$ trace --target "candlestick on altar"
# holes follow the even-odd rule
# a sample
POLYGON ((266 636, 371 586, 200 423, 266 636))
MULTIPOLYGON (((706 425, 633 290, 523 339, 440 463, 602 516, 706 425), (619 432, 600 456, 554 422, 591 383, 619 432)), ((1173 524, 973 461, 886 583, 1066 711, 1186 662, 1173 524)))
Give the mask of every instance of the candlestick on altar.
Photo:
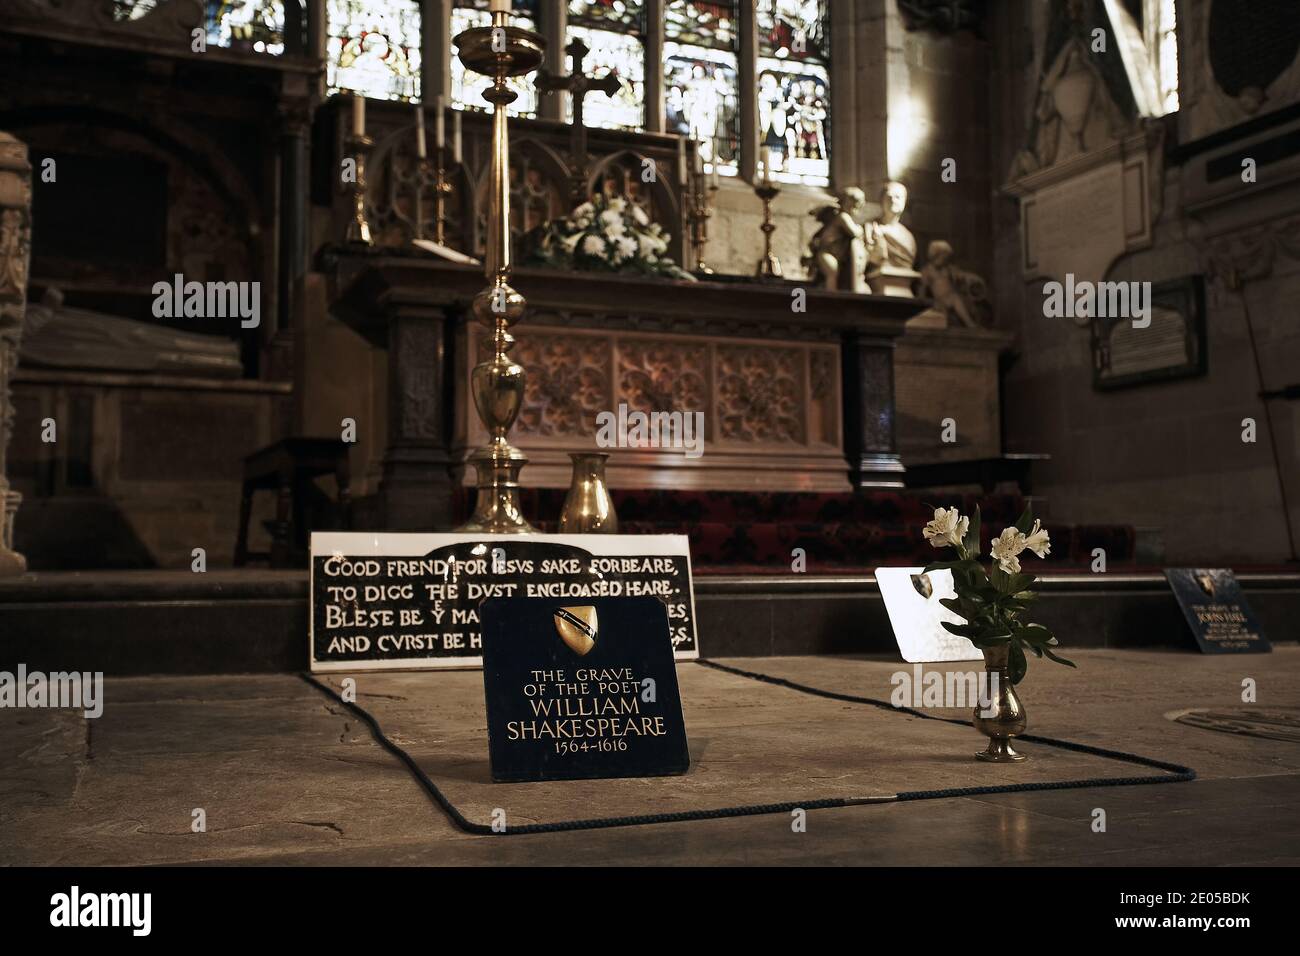
POLYGON ((363 137, 365 134, 365 99, 363 95, 354 93, 352 97, 352 135, 355 137, 363 137))
POLYGON ((352 132, 345 138, 344 147, 352 160, 354 174, 350 181, 345 181, 345 187, 350 191, 353 209, 345 231, 345 241, 369 246, 373 240, 366 216, 366 159, 375 142, 365 134, 365 98, 358 94, 352 94, 352 132))
POLYGON ((708 222, 713 214, 712 207, 716 193, 719 187, 717 182, 705 177, 700 150, 701 143, 695 143, 694 167, 695 173, 692 178, 687 201, 687 220, 690 226, 690 236, 696 262, 694 273, 701 275, 712 275, 715 271, 705 262, 705 250, 709 241, 708 230, 708 222))
POLYGON ((416 135, 417 157, 422 160, 426 158, 426 145, 424 111, 422 105, 416 104, 415 108, 416 114, 416 135))
POLYGON ((488 286, 474 298, 472 309, 475 319, 492 331, 493 357, 473 367, 470 381, 479 417, 490 436, 488 445, 473 452, 468 459, 477 472, 477 497, 473 516, 458 531, 471 533, 520 534, 535 531, 522 514, 518 496, 519 474, 528 457, 508 442, 508 435, 518 415, 524 394, 525 369, 508 357, 515 340, 509 329, 524 317, 527 300, 509 285, 511 259, 509 155, 507 107, 518 95, 506 85, 508 78, 529 73, 543 64, 545 41, 535 33, 509 25, 510 0, 491 0, 492 26, 470 29, 453 38, 460 58, 467 70, 489 76, 493 83, 482 95, 493 107, 493 129, 487 217, 488 232, 485 265, 488 286))
POLYGON ((763 202, 764 218, 761 228, 764 235, 764 256, 759 260, 756 271, 756 276, 761 279, 774 279, 783 277, 783 270, 779 258, 772 252, 772 235, 777 228, 772 220, 771 209, 772 202, 781 191, 771 178, 771 149, 765 147, 763 151, 763 175, 759 184, 755 186, 755 192, 763 202))

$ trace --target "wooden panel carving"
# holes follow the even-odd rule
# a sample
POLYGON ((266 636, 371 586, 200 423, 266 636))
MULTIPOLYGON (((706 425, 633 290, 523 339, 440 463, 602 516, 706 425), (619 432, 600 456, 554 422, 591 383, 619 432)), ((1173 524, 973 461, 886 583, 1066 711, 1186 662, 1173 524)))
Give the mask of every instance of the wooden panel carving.
MULTIPOLYGON (((588 448, 596 432, 596 414, 626 405, 629 412, 704 412, 706 441, 771 450, 783 446, 820 451, 841 448, 838 406, 840 399, 839 353, 837 348, 802 342, 761 343, 663 334, 581 332, 526 325, 518 329, 512 357, 528 370, 523 406, 514 432, 526 448, 530 440, 554 447, 588 448)), ((482 431, 474 415, 467 381, 460 381, 461 413, 472 436, 482 431)), ((474 363, 491 358, 486 332, 473 325, 474 363)))
POLYGON ((718 432, 720 438, 729 441, 804 444, 806 436, 804 370, 807 350, 759 346, 717 346, 715 363, 716 377, 718 432))

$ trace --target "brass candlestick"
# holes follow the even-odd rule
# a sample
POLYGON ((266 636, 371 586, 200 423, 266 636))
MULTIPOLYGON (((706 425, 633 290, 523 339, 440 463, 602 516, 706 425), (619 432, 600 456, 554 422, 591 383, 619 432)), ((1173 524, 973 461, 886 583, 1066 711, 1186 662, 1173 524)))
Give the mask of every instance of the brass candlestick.
POLYGON ((352 134, 346 140, 345 144, 355 163, 355 180, 352 185, 353 214, 347 225, 345 237, 348 242, 368 245, 372 243, 371 231, 365 213, 366 159, 375 142, 369 136, 352 134))
POLYGON ((713 214, 712 206, 718 186, 710 182, 706 187, 706 178, 702 172, 694 175, 689 200, 688 218, 691 228, 691 239, 696 261, 695 273, 709 275, 714 274, 714 270, 705 262, 705 249, 709 241, 708 222, 713 214))
POLYGON ((764 219, 761 229, 764 234, 765 251, 757 266, 756 277, 764 279, 782 278, 783 274, 781 263, 772 251, 772 234, 777 230, 771 215, 771 203, 780 192, 780 188, 768 179, 755 186, 755 192, 763 202, 764 210, 764 219))
POLYGON ((528 458, 508 443, 507 436, 517 417, 524 393, 525 370, 508 356, 515 340, 508 330, 523 317, 527 300, 509 285, 511 266, 509 151, 506 108, 517 96, 505 83, 509 77, 527 74, 542 64, 545 47, 542 37, 532 32, 508 25, 509 14, 498 9, 492 13, 492 26, 466 30, 454 39, 461 61, 468 70, 491 77, 494 83, 483 95, 494 106, 487 244, 484 272, 490 284, 474 298, 472 309, 476 319, 493 331, 494 358, 473 367, 471 385, 477 412, 491 436, 489 444, 469 457, 477 472, 477 497, 474 515, 458 531, 471 533, 520 534, 536 530, 523 518, 518 499, 518 475, 528 458))
POLYGON ((416 238, 423 238, 423 194, 426 189, 432 189, 434 200, 434 241, 441 245, 446 245, 446 227, 448 220, 446 214, 447 199, 454 190, 447 175, 450 170, 445 166, 444 149, 437 149, 437 162, 426 158, 420 159, 417 177, 415 214, 416 238))
POLYGON ((453 192, 453 187, 447 176, 448 170, 444 165, 440 158, 433 184, 435 211, 435 241, 441 245, 446 245, 446 227, 448 220, 446 214, 447 200, 453 192))

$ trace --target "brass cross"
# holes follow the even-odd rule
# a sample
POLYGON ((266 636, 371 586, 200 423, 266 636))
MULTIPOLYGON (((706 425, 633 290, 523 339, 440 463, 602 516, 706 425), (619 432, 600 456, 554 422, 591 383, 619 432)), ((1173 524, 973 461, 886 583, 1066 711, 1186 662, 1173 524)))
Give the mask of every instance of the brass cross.
POLYGON ((621 80, 612 72, 597 80, 582 74, 582 63, 590 49, 579 39, 575 38, 566 46, 565 51, 571 59, 571 74, 555 76, 543 68, 538 71, 535 84, 541 93, 570 92, 573 99, 573 121, 571 134, 572 194, 575 207, 588 200, 586 179, 587 147, 587 131, 583 121, 583 103, 588 92, 602 92, 610 97, 621 88, 621 80))

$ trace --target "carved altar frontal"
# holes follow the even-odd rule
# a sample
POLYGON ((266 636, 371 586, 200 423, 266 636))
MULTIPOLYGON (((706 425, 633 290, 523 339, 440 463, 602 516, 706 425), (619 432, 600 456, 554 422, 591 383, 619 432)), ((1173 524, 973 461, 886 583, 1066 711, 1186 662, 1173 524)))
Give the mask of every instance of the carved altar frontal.
MULTIPOLYGON (((901 487, 903 469, 895 446, 894 347, 908 320, 928 305, 927 301, 805 288, 795 309, 791 286, 784 283, 691 282, 521 268, 511 281, 529 301, 527 319, 512 330, 518 341, 510 353, 526 370, 526 387, 511 439, 530 459, 521 479, 529 487, 568 487, 571 475, 570 452, 609 450, 608 480, 613 487, 710 490, 846 491, 852 488, 901 487), (667 414, 701 420, 703 453, 688 457, 681 447, 598 446, 598 415, 618 416, 667 414)), ((342 251, 331 257, 332 313, 387 353, 387 397, 379 494, 386 528, 439 529, 451 521, 454 485, 464 482, 469 451, 484 441, 469 384, 470 369, 482 359, 487 330, 472 321, 470 304, 482 280, 476 268, 412 255, 342 251)))
MULTIPOLYGON (((513 435, 530 459, 524 482, 533 487, 566 487, 571 479, 568 452, 597 449, 612 452, 608 475, 612 487, 848 491, 840 413, 841 387, 838 344, 808 341, 634 331, 637 315, 593 317, 552 312, 532 315, 528 327, 519 329, 514 356, 527 370, 526 397, 513 435), (622 422, 634 413, 702 414, 703 444, 695 456, 680 447, 610 447, 598 442, 602 412, 622 422)), ((458 462, 487 435, 474 415, 466 370, 491 350, 488 333, 474 326, 456 367, 460 415, 454 457, 458 462)))

